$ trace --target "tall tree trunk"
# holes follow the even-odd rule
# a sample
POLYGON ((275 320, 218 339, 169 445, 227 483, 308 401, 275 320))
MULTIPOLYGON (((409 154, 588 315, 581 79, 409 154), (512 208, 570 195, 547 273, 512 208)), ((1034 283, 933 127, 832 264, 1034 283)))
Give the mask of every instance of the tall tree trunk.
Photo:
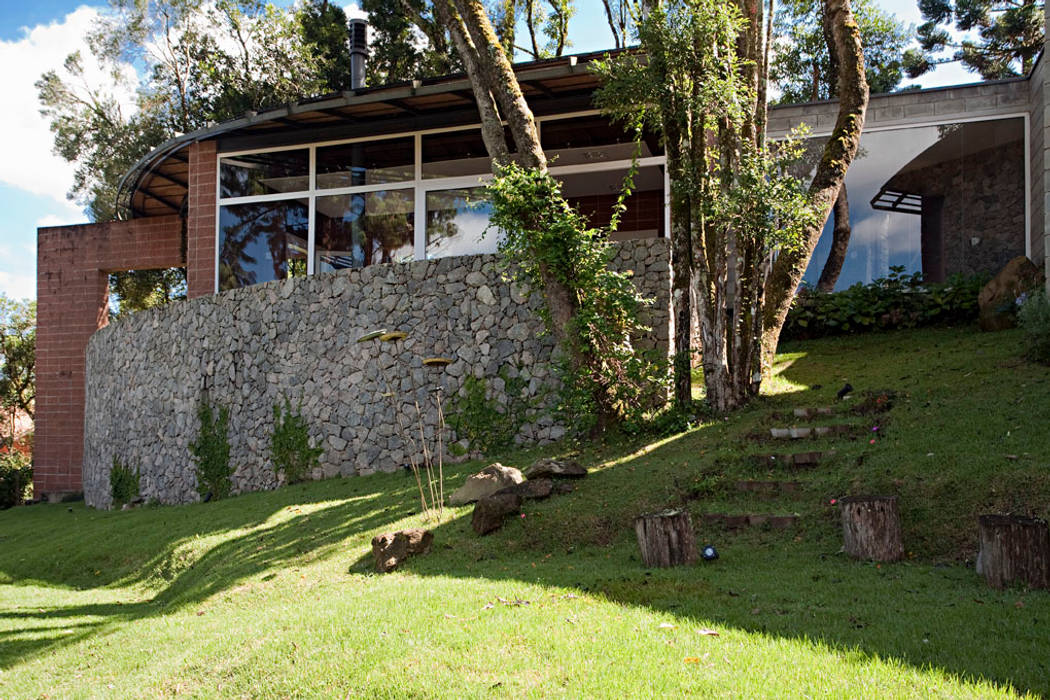
POLYGON ((851 236, 851 229, 847 189, 843 183, 835 202, 833 209, 834 224, 831 248, 817 285, 817 289, 823 292, 832 292, 840 275, 843 266, 851 236))
POLYGON ((840 102, 836 126, 825 145, 820 163, 809 190, 814 204, 824 214, 804 232, 802 245, 792 251, 782 251, 774 264, 766 286, 763 350, 766 364, 770 364, 794 297, 849 167, 857 152, 866 114, 869 94, 858 26, 852 14, 849 0, 825 0, 825 7, 833 33, 836 57, 839 65, 838 89, 840 102))

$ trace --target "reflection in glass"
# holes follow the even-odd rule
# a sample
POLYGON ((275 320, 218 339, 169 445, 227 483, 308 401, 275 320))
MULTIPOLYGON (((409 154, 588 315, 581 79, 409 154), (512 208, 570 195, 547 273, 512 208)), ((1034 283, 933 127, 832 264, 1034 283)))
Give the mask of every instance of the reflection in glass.
MULTIPOLYGON (((662 237, 664 233, 664 175, 662 166, 648 166, 638 169, 634 177, 632 195, 626 199, 626 211, 622 214, 618 230, 611 236, 611 240, 625 240, 643 238, 662 237)), ((620 194, 627 169, 615 169, 562 176, 558 178, 562 184, 562 192, 571 205, 588 218, 592 227, 603 228, 609 225, 612 212, 620 194)))
POLYGON ((373 264, 411 261, 413 256, 414 189, 403 189, 318 197, 316 201, 316 219, 315 272, 327 272, 349 268, 358 268, 373 264))
POLYGON ((308 230, 308 199, 298 199, 285 201, 221 206, 219 215, 219 291, 306 274, 308 230))
MULTIPOLYGON (((843 267, 835 288, 844 289, 856 283, 868 283, 887 274, 891 266, 903 266, 906 272, 922 272, 927 281, 942 281, 956 274, 996 273, 1010 259, 1025 252, 1024 120, 1013 118, 863 133, 858 157, 848 171, 845 184, 849 202, 851 234, 843 267)), ((814 287, 831 250, 833 222, 830 217, 803 280, 814 287)))
MULTIPOLYGON (((426 134, 421 137, 422 161, 422 175, 424 179, 478 175, 491 172, 491 162, 480 129, 432 134, 426 134)), ((508 145, 513 149, 514 143, 509 128, 505 128, 505 137, 508 145)))
POLYGON ((378 140, 317 148, 316 152, 317 164, 317 187, 324 189, 383 184, 408 181, 414 179, 414 140, 409 138, 378 140))
POLYGON ((302 149, 226 157, 220 158, 220 196, 225 198, 305 191, 309 188, 309 153, 307 149, 302 149))
MULTIPOLYGON (((629 160, 634 157, 636 149, 632 134, 627 133, 620 124, 612 123, 607 117, 590 116, 570 119, 544 121, 541 125, 541 142, 552 167, 629 160)), ((639 158, 663 154, 657 135, 646 133, 639 158)))
POLYGON ((496 253, 500 239, 495 231, 486 232, 492 210, 491 204, 487 198, 483 187, 474 187, 428 192, 426 196, 426 258, 432 258, 489 253, 496 253))

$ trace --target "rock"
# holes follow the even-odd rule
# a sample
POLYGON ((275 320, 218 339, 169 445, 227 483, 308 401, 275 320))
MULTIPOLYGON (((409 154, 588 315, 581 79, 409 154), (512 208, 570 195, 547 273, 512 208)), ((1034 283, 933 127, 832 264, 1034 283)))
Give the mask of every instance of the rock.
POLYGON ((553 492, 556 495, 565 495, 571 493, 575 490, 575 484, 568 481, 561 480, 554 483, 553 492))
POLYGON ((520 512, 522 497, 516 493, 508 492, 504 492, 487 496, 478 501, 473 513, 472 522, 472 527, 477 534, 484 535, 496 530, 501 527, 506 517, 520 512))
POLYGON ((429 550, 433 540, 433 532, 420 528, 413 528, 391 533, 384 533, 372 538, 372 552, 375 559, 375 567, 378 572, 384 573, 394 570, 406 559, 416 554, 426 554, 429 550))
POLYGON ((497 494, 513 493, 518 495, 524 500, 540 500, 548 498, 554 492, 554 480, 547 478, 540 478, 523 482, 501 490, 497 494))
POLYGON ((535 479, 547 477, 560 478, 584 478, 587 474, 587 470, 573 460, 560 460, 549 458, 544 458, 537 461, 524 471, 527 479, 535 479))
POLYGON ((459 506, 478 501, 485 497, 523 482, 524 478, 522 474, 517 468, 507 467, 499 463, 494 463, 468 478, 462 486, 449 496, 448 503, 452 506, 459 506))
POLYGON ((1025 256, 1019 256, 1009 261, 1006 265, 981 291, 978 296, 980 329, 984 331, 995 331, 1010 328, 1015 325, 1014 306, 1016 299, 1026 292, 1030 292, 1041 285, 1043 281, 1043 274, 1036 265, 1025 256))

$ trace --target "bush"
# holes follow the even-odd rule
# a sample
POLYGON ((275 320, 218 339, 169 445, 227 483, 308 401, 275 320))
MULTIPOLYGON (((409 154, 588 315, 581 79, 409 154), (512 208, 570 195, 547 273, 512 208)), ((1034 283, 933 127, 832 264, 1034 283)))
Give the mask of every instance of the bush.
POLYGON ((124 465, 114 456, 110 473, 110 482, 112 502, 114 507, 134 502, 140 496, 140 470, 124 465))
POLYGON ((274 430, 271 440, 271 453, 276 472, 284 474, 286 483, 291 484, 305 481, 313 469, 319 466, 319 459, 323 451, 321 447, 311 447, 307 424, 300 411, 293 411, 290 401, 285 399, 283 406, 277 404, 273 406, 274 430))
POLYGON ((794 301, 782 334, 783 339, 806 339, 851 333, 910 328, 940 324, 972 321, 978 314, 978 295, 988 278, 984 276, 967 277, 955 276, 945 283, 924 284, 920 273, 906 274, 903 267, 891 267, 889 275, 866 285, 858 283, 841 292, 825 293, 807 287, 801 290, 794 301))
POLYGON ((0 455, 0 509, 6 509, 23 504, 26 500, 31 487, 32 479, 32 467, 29 457, 19 452, 16 451, 0 455))
POLYGON ((1026 349, 1026 356, 1030 359, 1045 364, 1050 364, 1050 302, 1044 290, 1040 290, 1024 298, 1018 313, 1018 323, 1025 335, 1026 349))
POLYGON ((230 479, 233 470, 230 465, 230 447, 228 439, 228 425, 229 413, 227 408, 223 407, 216 414, 207 402, 202 402, 198 409, 200 427, 197 439, 188 447, 197 464, 196 474, 197 480, 197 490, 201 497, 207 500, 224 498, 230 495, 232 487, 230 479))

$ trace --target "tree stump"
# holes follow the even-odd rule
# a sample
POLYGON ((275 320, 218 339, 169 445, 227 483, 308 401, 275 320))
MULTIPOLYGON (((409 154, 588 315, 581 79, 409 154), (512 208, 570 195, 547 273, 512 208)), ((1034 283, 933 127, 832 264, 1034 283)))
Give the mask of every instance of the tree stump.
POLYGON ((899 512, 896 497, 848 497, 840 500, 844 535, 844 549, 850 556, 860 559, 879 561, 896 561, 902 558, 903 552, 899 512))
POLYGON ((983 576, 991 587, 1001 589, 1012 583, 1022 583, 1032 588, 1050 588, 1050 532, 1046 521, 1027 517, 988 514, 979 517, 979 552, 977 560, 977 573, 983 576))
POLYGON ((657 567, 663 568, 695 563, 698 556, 696 542, 689 513, 683 510, 669 510, 658 513, 644 514, 635 519, 634 523, 638 541, 644 563, 648 568, 657 567))

